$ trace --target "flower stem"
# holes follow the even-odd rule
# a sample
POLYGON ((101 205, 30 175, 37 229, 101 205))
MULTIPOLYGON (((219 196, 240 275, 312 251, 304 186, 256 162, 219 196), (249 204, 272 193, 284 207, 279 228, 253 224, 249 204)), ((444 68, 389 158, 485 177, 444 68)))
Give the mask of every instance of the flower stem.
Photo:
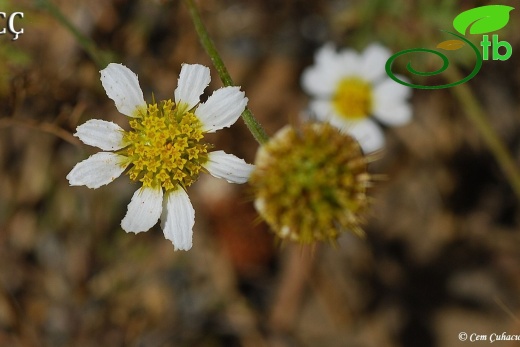
POLYGON ((81 33, 76 27, 61 11, 58 7, 48 0, 35 0, 35 5, 48 11, 51 16, 71 33, 79 44, 100 69, 106 67, 111 60, 110 57, 111 53, 104 52, 98 49, 93 41, 89 38, 81 33))
MULTIPOLYGON (((466 82, 455 87, 451 88, 455 96, 463 106, 466 115, 480 133, 484 141, 494 156, 505 175, 518 198, 520 199, 520 169, 519 169, 507 148, 498 136, 487 119, 486 115, 471 89, 466 82)), ((447 78, 453 81, 457 81, 461 79, 462 75, 458 69, 452 68, 447 78)))
MULTIPOLYGON (((217 71, 224 86, 234 86, 234 83, 229 73, 207 31, 202 21, 198 10, 193 0, 184 0, 185 4, 186 5, 202 45, 212 61, 217 71)), ((247 106, 241 116, 250 131, 254 137, 261 145, 268 141, 268 136, 263 128, 253 115, 247 106)))

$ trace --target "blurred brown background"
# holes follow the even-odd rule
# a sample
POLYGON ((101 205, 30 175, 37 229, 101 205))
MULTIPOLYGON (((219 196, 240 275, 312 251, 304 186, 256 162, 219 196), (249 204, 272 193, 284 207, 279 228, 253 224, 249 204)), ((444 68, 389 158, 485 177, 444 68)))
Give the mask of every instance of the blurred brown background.
MULTIPOLYGON (((0 35, 0 346, 235 346, 420 347, 485 346, 490 342, 459 342, 459 332, 483 334, 520 334, 520 203, 450 89, 432 91, 413 90, 414 120, 407 126, 385 130, 387 145, 382 159, 370 166, 371 172, 388 176, 371 191, 375 201, 363 240, 347 233, 338 240, 338 246, 318 245, 312 250, 290 245, 276 246, 266 226, 258 221, 247 186, 235 186, 205 175, 188 190, 196 211, 194 246, 190 252, 175 252, 158 226, 140 235, 126 234, 119 225, 135 187, 125 175, 99 190, 68 186, 65 176, 76 163, 96 151, 71 136, 76 126, 91 118, 109 119, 123 126, 127 122, 101 88, 98 67, 72 34, 51 15, 44 1, 0 1, 0 11, 25 13, 16 23, 25 31, 15 42, 10 34, 0 35)), ((210 0, 198 2, 205 22, 236 83, 246 91, 251 109, 270 134, 297 118, 308 100, 298 85, 301 71, 313 62, 314 51, 326 41, 360 50, 375 40, 395 51, 434 45, 444 39, 439 30, 452 30, 451 22, 458 12, 489 3, 482 1, 338 1, 210 0)), ((138 74, 146 100, 171 98, 182 62, 212 65, 200 45, 182 1, 112 0, 55 0, 57 8, 112 61, 124 63, 138 74)), ((507 61, 487 61, 478 75, 469 82, 493 126, 520 164, 520 15, 514 10, 507 28, 500 30, 500 37, 513 45, 513 57, 507 61)), ((253 162, 257 145, 240 119, 233 127, 219 132, 208 139, 218 147, 253 162)), ((212 66, 212 82, 206 93, 222 86, 212 66)), ((459 65, 463 71, 472 71, 471 59, 461 58, 459 65)), ((495 342, 502 347, 520 345, 514 341, 495 342)))

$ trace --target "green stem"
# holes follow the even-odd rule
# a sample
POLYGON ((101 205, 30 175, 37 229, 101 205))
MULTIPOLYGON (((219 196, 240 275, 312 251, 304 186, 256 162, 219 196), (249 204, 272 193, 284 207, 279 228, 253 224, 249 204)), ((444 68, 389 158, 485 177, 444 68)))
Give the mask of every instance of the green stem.
MULTIPOLYGON (((480 133, 484 141, 494 156, 509 182, 518 198, 520 199, 520 171, 511 155, 504 144, 498 136, 487 119, 484 111, 467 83, 464 83, 450 89, 463 106, 466 115, 480 133)), ((447 71, 449 80, 456 81, 461 80, 462 76, 459 70, 454 67, 447 71)))
MULTIPOLYGON (((192 0, 184 0, 187 7, 202 45, 212 61, 217 71, 224 86, 234 86, 234 83, 229 73, 207 31, 201 19, 198 9, 192 0)), ((250 131, 256 140, 261 144, 263 144, 267 142, 269 138, 265 131, 253 115, 251 111, 246 107, 241 116, 250 131)))
POLYGON ((37 6, 46 10, 62 25, 72 34, 77 41, 79 45, 83 48, 99 68, 104 68, 110 62, 107 57, 106 54, 98 49, 93 41, 81 33, 76 27, 61 11, 58 7, 48 0, 34 0, 37 6))

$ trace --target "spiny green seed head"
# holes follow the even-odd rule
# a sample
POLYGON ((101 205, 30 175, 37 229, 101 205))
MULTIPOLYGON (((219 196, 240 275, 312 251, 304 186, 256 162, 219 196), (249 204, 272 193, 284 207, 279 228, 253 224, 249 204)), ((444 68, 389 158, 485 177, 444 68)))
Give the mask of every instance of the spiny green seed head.
POLYGON ((162 187, 167 191, 176 190, 179 186, 187 187, 196 181, 204 163, 208 161, 208 145, 200 142, 203 137, 201 123, 193 113, 187 111, 179 112, 180 108, 176 108, 176 104, 169 99, 158 104, 154 103, 148 105, 146 111, 141 113, 130 121, 131 130, 124 133, 123 141, 128 145, 120 153, 128 158, 128 162, 134 165, 129 169, 128 174, 132 180, 142 182, 144 187, 162 187))
POLYGON ((255 205, 262 218, 267 222, 279 238, 306 244, 326 240, 334 241, 341 232, 347 230, 362 234, 360 225, 361 217, 368 207, 366 191, 370 183, 370 177, 367 172, 367 162, 357 142, 350 136, 339 132, 335 127, 325 124, 304 124, 300 130, 287 126, 281 130, 265 145, 258 151, 255 162, 255 169, 249 179, 255 193, 255 205))

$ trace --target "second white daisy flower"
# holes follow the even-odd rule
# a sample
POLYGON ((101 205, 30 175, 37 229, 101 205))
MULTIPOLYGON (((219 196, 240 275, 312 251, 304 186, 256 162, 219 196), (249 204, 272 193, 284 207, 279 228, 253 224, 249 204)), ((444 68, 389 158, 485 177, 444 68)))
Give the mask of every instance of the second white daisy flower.
POLYGON ((224 87, 214 92, 205 103, 199 103, 201 95, 210 82, 210 71, 206 66, 183 64, 173 100, 147 104, 144 100, 137 75, 122 64, 109 64, 101 73, 101 82, 107 94, 115 103, 118 110, 130 118, 130 132, 111 122, 93 119, 79 126, 75 135, 86 144, 97 147, 108 152, 100 152, 77 164, 67 176, 70 185, 84 185, 90 188, 97 188, 111 182, 126 170, 131 179, 142 183, 142 187, 135 192, 128 207, 128 211, 120 224, 125 231, 136 233, 149 230, 159 219, 166 238, 171 240, 176 250, 189 250, 192 246, 192 231, 194 223, 194 210, 185 189, 196 181, 201 171, 206 171, 216 177, 235 183, 245 183, 254 167, 236 156, 219 151, 208 152, 210 146, 202 141, 204 133, 213 132, 233 124, 244 110, 248 100, 239 87, 224 87))
POLYGON ((386 75, 385 64, 391 53, 385 48, 377 44, 371 44, 361 55, 350 49, 345 49, 338 52, 333 44, 326 44, 317 52, 314 65, 306 69, 302 76, 302 88, 314 98, 310 104, 311 110, 319 120, 326 121, 339 128, 352 134, 359 142, 365 152, 371 152, 382 148, 384 143, 384 137, 379 125, 369 116, 372 116, 385 125, 394 126, 403 125, 411 119, 411 108, 406 100, 411 94, 411 89, 395 82, 386 75))

